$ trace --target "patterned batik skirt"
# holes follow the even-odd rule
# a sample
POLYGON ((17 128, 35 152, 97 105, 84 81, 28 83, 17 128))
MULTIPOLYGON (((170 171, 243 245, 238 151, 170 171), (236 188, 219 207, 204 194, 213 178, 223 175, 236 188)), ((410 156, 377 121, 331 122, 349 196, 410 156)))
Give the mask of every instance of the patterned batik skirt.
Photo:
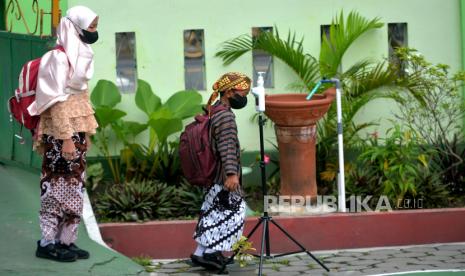
POLYGON ((194 238, 197 243, 210 249, 220 251, 232 251, 232 245, 241 237, 243 231, 245 214, 245 202, 240 192, 230 192, 224 189, 224 185, 215 184, 207 190, 204 201, 194 235, 194 238))
POLYGON ((83 188, 85 176, 86 160, 86 148, 85 133, 79 133, 72 136, 76 149, 76 158, 70 161, 63 159, 61 152, 63 141, 48 135, 42 135, 42 142, 44 151, 40 184, 41 192, 41 205, 39 215, 42 238, 48 240, 59 240, 66 244, 73 243, 77 237, 78 226, 81 218, 83 206, 83 188))

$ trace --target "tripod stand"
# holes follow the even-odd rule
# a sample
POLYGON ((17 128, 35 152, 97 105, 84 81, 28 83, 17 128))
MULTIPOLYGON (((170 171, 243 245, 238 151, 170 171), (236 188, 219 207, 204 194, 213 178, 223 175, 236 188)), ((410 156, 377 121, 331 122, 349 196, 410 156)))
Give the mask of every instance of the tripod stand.
MULTIPOLYGON (((248 240, 255 232, 259 226, 263 224, 263 229, 261 243, 261 250, 260 255, 255 257, 260 257, 259 271, 259 275, 262 275, 262 271, 263 263, 264 258, 279 257, 285 256, 287 255, 305 252, 327 271, 329 272, 329 269, 319 260, 300 243, 295 239, 281 226, 269 216, 267 210, 264 210, 264 212, 257 223, 251 231, 247 236, 248 240), (269 231, 270 223, 275 226, 302 250, 298 251, 280 254, 273 256, 270 255, 270 236, 269 231), (266 256, 263 254, 266 253, 266 256)), ((263 196, 267 195, 266 176, 265 162, 264 143, 263 127, 266 121, 263 117, 262 112, 259 112, 259 121, 260 143, 260 157, 261 179, 262 188, 263 196)))

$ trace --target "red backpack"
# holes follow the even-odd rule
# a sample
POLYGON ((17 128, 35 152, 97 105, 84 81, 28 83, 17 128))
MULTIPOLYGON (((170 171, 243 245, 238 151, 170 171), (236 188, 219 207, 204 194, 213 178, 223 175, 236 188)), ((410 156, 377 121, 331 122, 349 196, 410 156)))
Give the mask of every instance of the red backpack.
POLYGON ((198 186, 208 187, 213 184, 214 179, 217 168, 217 158, 212 151, 211 142, 210 123, 212 115, 228 108, 222 105, 213 106, 210 117, 207 111, 206 113, 195 116, 195 121, 186 126, 180 137, 179 152, 181 166, 184 176, 190 184, 198 186))
MULTIPOLYGON (((21 140, 21 143, 24 143, 24 139, 22 136, 22 132, 23 126, 31 131, 34 136, 34 131, 38 124, 40 117, 38 116, 31 116, 27 109, 35 100, 35 96, 36 92, 38 73, 42 56, 24 64, 19 75, 19 86, 15 91, 15 95, 8 100, 8 107, 10 114, 10 120, 11 122, 13 117, 21 126, 20 134, 15 134, 15 136, 21 140)), ((64 48, 61 46, 57 46, 53 48, 65 52, 64 48)))

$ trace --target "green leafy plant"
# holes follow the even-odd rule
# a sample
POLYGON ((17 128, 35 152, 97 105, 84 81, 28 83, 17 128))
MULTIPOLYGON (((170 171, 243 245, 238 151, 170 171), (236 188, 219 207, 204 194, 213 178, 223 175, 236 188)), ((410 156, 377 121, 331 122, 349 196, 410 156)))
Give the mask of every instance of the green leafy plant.
POLYGON ((102 181, 104 172, 103 168, 101 163, 95 163, 88 166, 87 165, 86 172, 86 179, 85 184, 86 182, 86 187, 92 191, 96 190, 100 182, 102 181))
POLYGON ((174 188, 162 183, 154 181, 142 181, 140 182, 130 182, 122 184, 118 184, 111 187, 100 197, 96 203, 96 209, 99 216, 110 220, 119 221, 141 221, 156 218, 166 217, 170 216, 173 206, 172 199, 175 193, 174 188))
POLYGON ((376 136, 369 140, 369 145, 360 155, 358 159, 360 166, 374 171, 380 185, 380 193, 389 197, 393 203, 403 200, 407 196, 417 196, 418 188, 418 180, 421 175, 428 171, 432 152, 425 151, 420 147, 422 140, 413 132, 409 130, 403 131, 400 126, 396 126, 388 130, 386 138, 377 138, 376 136))
POLYGON ((202 99, 201 95, 195 91, 181 91, 174 93, 164 104, 152 90, 151 86, 143 80, 139 80, 135 97, 136 106, 147 115, 147 120, 142 123, 122 120, 127 115, 124 111, 117 109, 116 105, 121 102, 121 96, 115 84, 106 80, 100 80, 92 92, 91 99, 95 109, 95 115, 100 126, 94 140, 100 152, 106 159, 112 174, 114 183, 128 182, 132 180, 157 179, 163 182, 179 182, 180 169, 177 157, 177 143, 169 140, 172 135, 182 130, 182 120, 192 117, 200 112, 202 99), (149 141, 145 144, 135 143, 135 138, 145 130, 149 130, 149 141), (120 161, 114 159, 118 144, 121 148, 120 153, 120 161))
POLYGON ((235 259, 239 264, 240 267, 246 267, 253 258, 253 257, 254 256, 247 252, 253 251, 257 250, 256 249, 252 247, 252 242, 248 241, 247 237, 243 236, 241 236, 241 238, 233 244, 232 249, 235 254, 235 259))
POLYGON ((405 69, 399 81, 414 83, 410 87, 411 93, 395 93, 391 95, 399 104, 398 118, 411 128, 416 130, 420 136, 430 145, 434 147, 436 153, 433 159, 433 165, 443 182, 453 194, 460 195, 465 194, 465 156, 463 124, 465 113, 465 103, 461 94, 464 84, 465 72, 461 71, 451 74, 449 65, 441 64, 433 64, 427 61, 424 56, 418 53, 415 49, 405 48, 400 48, 395 52, 405 69))

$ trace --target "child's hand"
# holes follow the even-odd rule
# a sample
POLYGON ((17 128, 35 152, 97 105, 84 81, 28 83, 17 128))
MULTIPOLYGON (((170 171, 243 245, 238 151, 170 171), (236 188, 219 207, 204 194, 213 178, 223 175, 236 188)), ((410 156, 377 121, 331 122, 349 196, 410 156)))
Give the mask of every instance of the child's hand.
POLYGON ((72 139, 65 139, 67 140, 63 140, 62 153, 63 158, 69 161, 75 159, 76 151, 76 149, 74 143, 72 139))
POLYGON ((228 191, 233 192, 238 190, 239 186, 239 179, 237 175, 233 174, 234 175, 229 175, 226 180, 224 184, 225 187, 228 191))

